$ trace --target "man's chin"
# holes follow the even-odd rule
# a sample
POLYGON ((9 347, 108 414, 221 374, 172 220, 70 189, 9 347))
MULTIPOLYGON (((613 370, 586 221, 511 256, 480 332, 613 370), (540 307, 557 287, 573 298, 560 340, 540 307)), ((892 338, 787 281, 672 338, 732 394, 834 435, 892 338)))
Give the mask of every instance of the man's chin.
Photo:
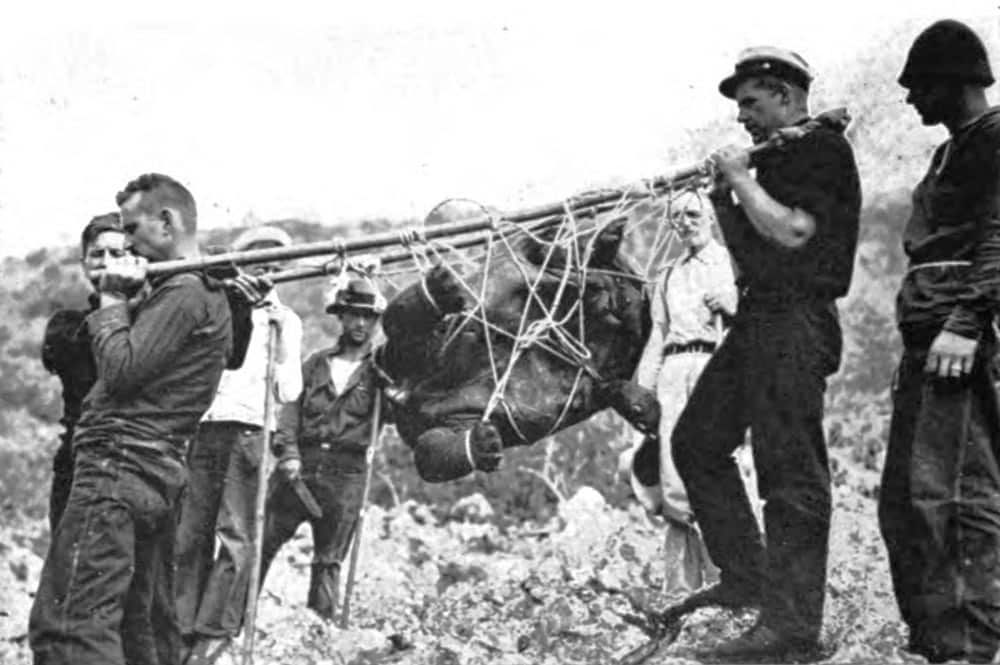
POLYGON ((349 333, 346 338, 350 345, 357 347, 363 346, 364 344, 368 342, 368 335, 363 335, 351 334, 349 333))

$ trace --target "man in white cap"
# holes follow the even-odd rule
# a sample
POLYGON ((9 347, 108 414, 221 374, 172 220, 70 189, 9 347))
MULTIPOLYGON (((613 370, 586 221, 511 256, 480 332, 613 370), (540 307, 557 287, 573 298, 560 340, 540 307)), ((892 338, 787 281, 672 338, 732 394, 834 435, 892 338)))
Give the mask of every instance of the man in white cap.
MULTIPOLYGON (((729 145, 710 157, 718 175, 711 199, 739 275, 740 303, 730 332, 705 367, 673 432, 672 455, 713 562, 720 568, 720 583, 700 595, 699 602, 733 608, 755 606, 761 610, 756 624, 741 636, 712 648, 711 657, 742 662, 783 662, 819 658, 831 509, 830 475, 823 424, 825 379, 839 367, 842 339, 835 301, 848 292, 858 235, 861 191, 852 148, 840 131, 821 125, 775 149, 756 155, 751 165, 748 151, 729 145), (758 526, 733 454, 745 439, 749 428, 763 509, 764 534, 758 526)), ((800 55, 770 46, 744 50, 733 71, 718 87, 738 108, 737 118, 757 145, 765 142, 776 132, 808 123, 811 71, 800 55)))
MULTIPOLYGON (((189 483, 182 508, 177 547, 178 580, 177 601, 180 629, 191 652, 187 662, 193 664, 212 662, 241 629, 253 555, 253 524, 258 471, 263 456, 265 383, 270 327, 273 323, 277 334, 273 390, 277 403, 294 401, 302 390, 301 363, 302 322, 298 316, 281 301, 273 288, 252 314, 253 329, 242 368, 224 372, 214 400, 200 424, 198 434, 188 454, 190 472, 189 483), (213 563, 216 541, 220 544, 213 563)), ((261 226, 246 230, 234 241, 233 251, 240 251, 291 246, 291 237, 279 227, 261 226)), ((247 269, 254 276, 265 276, 278 266, 263 264, 247 269)))

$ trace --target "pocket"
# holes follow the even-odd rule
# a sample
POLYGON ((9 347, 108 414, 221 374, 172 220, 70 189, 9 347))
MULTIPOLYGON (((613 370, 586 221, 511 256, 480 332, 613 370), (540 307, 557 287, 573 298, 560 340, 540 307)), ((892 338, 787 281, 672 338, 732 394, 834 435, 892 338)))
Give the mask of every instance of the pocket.
POLYGON ((366 419, 370 417, 373 404, 372 390, 363 384, 359 384, 352 389, 350 393, 344 396, 345 402, 343 407, 346 413, 350 415, 354 421, 358 421, 366 419))

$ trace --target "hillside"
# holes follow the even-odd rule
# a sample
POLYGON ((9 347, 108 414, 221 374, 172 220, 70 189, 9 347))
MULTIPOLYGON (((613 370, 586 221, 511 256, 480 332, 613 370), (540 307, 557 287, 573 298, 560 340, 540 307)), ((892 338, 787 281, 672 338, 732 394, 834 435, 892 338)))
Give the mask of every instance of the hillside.
MULTIPOLYGON (((356 630, 343 632, 318 622, 302 609, 310 541, 304 534, 288 547, 262 597, 262 663, 509 663, 606 662, 640 643, 643 635, 620 619, 618 600, 588 595, 588 579, 597 576, 610 585, 649 591, 663 574, 656 564, 660 535, 612 479, 617 453, 629 443, 625 425, 606 412, 544 444, 511 452, 500 472, 442 485, 423 484, 412 471, 409 451, 389 434, 377 459, 373 499, 378 508, 366 526, 366 566, 357 600, 356 630), (477 511, 455 510, 456 503, 473 495, 477 511)), ((856 152, 866 195, 853 288, 840 306, 845 337, 843 366, 830 382, 827 425, 837 497, 825 639, 834 646, 830 662, 905 661, 896 650, 904 635, 890 593, 884 554, 875 524, 874 502, 888 428, 888 388, 899 346, 893 322, 894 295, 904 266, 898 239, 909 210, 908 190, 924 171, 931 150, 943 137, 941 130, 922 127, 895 81, 908 45, 920 25, 902 27, 826 72, 815 88, 814 110, 846 105, 855 119, 848 133, 856 152)), ((47 541, 43 519, 60 407, 57 381, 44 372, 37 355, 47 315, 61 306, 77 306, 85 296, 73 248, 45 248, 21 258, 3 259, 0 289, 0 483, 3 514, 0 545, 0 661, 14 665, 29 662, 24 642, 24 615, 47 541)), ((282 298, 304 318, 306 352, 324 344, 336 334, 335 321, 322 313, 324 279, 280 287, 282 298)), ((689 134, 689 141, 665 155, 665 163, 686 163, 725 142, 746 143, 731 119, 715 119, 689 134)), ((295 220, 276 220, 300 242, 381 230, 414 222, 378 219, 341 229, 295 220)), ((724 615, 703 611, 682 636, 677 657, 699 637, 724 630, 724 615)), ((239 228, 207 232, 205 246, 226 246, 239 228)))

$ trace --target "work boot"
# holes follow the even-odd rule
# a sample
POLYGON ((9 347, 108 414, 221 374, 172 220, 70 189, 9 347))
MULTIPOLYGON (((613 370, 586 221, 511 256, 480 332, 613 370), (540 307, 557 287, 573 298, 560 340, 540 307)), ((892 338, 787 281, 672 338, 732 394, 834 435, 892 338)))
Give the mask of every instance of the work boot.
POLYGON ((338 606, 340 563, 313 563, 311 569, 310 584, 307 601, 307 606, 314 611, 321 617, 332 622, 338 606))
POLYGON ((824 655, 818 641, 797 636, 784 635, 759 619, 753 626, 741 635, 713 647, 696 652, 696 658, 710 662, 769 663, 810 663, 823 659, 824 655))
POLYGON ((703 607, 720 607, 733 610, 758 607, 760 602, 759 594, 752 590, 747 590, 732 584, 719 582, 698 591, 681 600, 678 604, 688 607, 690 612, 703 607))

